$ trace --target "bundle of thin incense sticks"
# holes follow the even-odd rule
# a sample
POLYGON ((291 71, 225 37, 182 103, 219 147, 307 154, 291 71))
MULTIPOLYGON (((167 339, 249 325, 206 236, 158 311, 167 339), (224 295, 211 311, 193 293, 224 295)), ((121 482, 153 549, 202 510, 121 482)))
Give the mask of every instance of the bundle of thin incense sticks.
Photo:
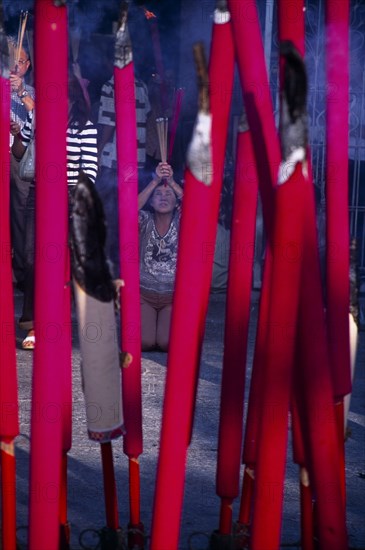
POLYGON ((20 16, 18 32, 17 40, 15 48, 14 61, 14 66, 16 67, 18 66, 22 48, 23 47, 23 43, 28 16, 28 12, 26 11, 21 11, 20 16))
POLYGON ((159 142, 161 157, 162 162, 167 162, 167 152, 168 130, 168 118, 164 117, 156 118, 156 124, 159 142))

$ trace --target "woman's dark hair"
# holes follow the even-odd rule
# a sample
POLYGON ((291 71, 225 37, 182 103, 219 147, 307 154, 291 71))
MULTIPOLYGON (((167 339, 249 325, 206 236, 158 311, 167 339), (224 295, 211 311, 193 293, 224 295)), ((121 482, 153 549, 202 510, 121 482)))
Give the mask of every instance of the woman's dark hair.
POLYGON ((69 125, 76 125, 81 132, 84 129, 86 124, 89 119, 90 115, 89 108, 86 101, 80 84, 77 78, 73 74, 69 74, 68 86, 69 100, 71 106, 69 114, 69 125))

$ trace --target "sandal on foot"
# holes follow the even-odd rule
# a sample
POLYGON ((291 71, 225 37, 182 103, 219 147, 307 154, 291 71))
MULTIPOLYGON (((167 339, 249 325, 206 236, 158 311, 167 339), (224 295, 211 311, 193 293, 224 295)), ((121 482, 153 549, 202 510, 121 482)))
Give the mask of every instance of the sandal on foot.
POLYGON ((22 348, 25 350, 34 350, 35 346, 35 336, 34 331, 29 331, 28 335, 25 338, 22 342, 22 348))

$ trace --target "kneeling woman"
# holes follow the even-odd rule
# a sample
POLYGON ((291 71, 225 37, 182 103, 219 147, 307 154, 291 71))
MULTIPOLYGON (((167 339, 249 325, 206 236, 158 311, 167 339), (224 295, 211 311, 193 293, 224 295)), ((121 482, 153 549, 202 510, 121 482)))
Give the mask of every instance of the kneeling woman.
POLYGON ((141 328, 142 350, 160 349, 167 352, 168 346, 176 267, 180 221, 180 213, 179 202, 183 196, 183 191, 179 184, 174 180, 172 167, 166 163, 160 163, 152 180, 138 196, 139 215, 140 259, 141 315, 141 328), (141 210, 148 202, 152 211, 141 210))

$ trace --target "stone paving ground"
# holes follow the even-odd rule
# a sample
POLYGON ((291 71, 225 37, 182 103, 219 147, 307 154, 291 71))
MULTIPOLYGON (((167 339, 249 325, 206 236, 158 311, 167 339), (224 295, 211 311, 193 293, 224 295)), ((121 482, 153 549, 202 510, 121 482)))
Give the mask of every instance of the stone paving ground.
MULTIPOLYGON (((217 434, 222 366, 225 301, 225 294, 211 295, 207 320, 199 380, 193 437, 188 454, 184 503, 179 550, 202 550, 209 547, 208 537, 218 527, 220 502, 215 493, 215 477, 217 450, 217 434)), ((99 445, 87 440, 85 414, 80 377, 80 355, 75 332, 73 346, 73 444, 68 461, 69 491, 68 512, 71 525, 71 550, 80 549, 79 534, 87 528, 101 530, 105 523, 101 464, 99 445)), ((365 402, 364 398, 365 378, 365 333, 361 332, 349 419, 350 436, 346 444, 347 504, 347 517, 350 548, 365 549, 365 402)), ((141 478, 141 518, 148 536, 150 531, 156 467, 158 455, 161 412, 163 398, 167 356, 163 353, 143 353, 142 371, 144 451, 140 458, 141 478)), ((26 528, 28 517, 29 426, 30 418, 30 394, 32 367, 32 353, 21 350, 20 343, 23 335, 19 332, 17 336, 17 352, 20 407, 21 434, 16 441, 17 477, 17 521, 19 528, 19 542, 22 548, 26 548, 26 528)), ((282 534, 282 547, 296 547, 299 539, 299 495, 297 466, 292 463, 289 450, 285 489, 282 534)), ((129 516, 127 471, 128 463, 120 439, 113 446, 119 501, 120 524, 123 529, 127 525, 129 516)), ((250 327, 247 378, 250 376, 258 302, 258 292, 254 291, 252 302, 252 322, 250 327)), ((21 305, 21 294, 15 291, 16 314, 18 318, 21 305)), ((96 545, 95 538, 82 540, 90 548, 96 545)), ((239 502, 235 502, 233 516, 237 518, 239 502)), ((147 538, 145 548, 149 548, 147 538)), ((168 547, 160 550, 173 550, 168 547)))

